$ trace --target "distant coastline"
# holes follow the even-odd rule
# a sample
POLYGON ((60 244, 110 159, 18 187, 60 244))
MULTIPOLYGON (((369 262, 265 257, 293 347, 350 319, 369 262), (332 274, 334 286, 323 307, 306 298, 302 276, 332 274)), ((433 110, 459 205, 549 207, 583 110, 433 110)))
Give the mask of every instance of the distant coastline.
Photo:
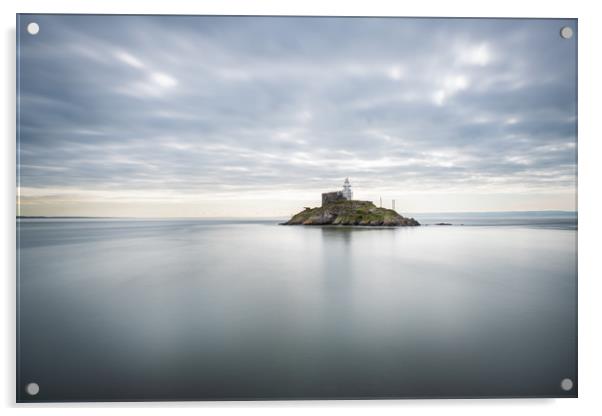
POLYGON ((106 217, 84 216, 21 216, 17 215, 16 218, 19 219, 121 219, 133 219, 137 217, 106 217))
POLYGON ((517 217, 522 215, 531 216, 576 216, 579 211, 550 210, 534 210, 532 211, 470 211, 438 212, 418 213, 414 213, 411 215, 434 216, 457 216, 461 215, 472 216, 515 216, 517 217))

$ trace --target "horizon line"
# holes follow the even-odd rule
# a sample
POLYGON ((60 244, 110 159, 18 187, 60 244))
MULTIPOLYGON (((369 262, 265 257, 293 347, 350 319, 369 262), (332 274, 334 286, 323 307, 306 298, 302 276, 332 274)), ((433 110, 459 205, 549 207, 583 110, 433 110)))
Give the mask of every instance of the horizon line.
MULTIPOLYGON (((16 215, 16 219, 210 219, 217 220, 238 219, 261 220, 288 218, 285 216, 255 216, 251 217, 239 216, 166 216, 162 217, 152 216, 74 216, 66 215, 62 216, 42 215, 16 215)), ((413 212, 403 213, 406 215, 439 215, 462 214, 516 214, 539 213, 551 213, 578 214, 578 210, 561 210, 550 209, 546 210, 523 210, 501 211, 474 211, 422 212, 413 212)))

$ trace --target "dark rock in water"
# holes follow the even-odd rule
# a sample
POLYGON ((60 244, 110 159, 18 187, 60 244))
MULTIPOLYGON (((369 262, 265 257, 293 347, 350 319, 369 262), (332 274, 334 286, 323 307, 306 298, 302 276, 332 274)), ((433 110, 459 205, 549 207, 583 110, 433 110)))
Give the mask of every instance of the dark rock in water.
POLYGON ((453 225, 451 223, 447 223, 441 222, 442 223, 437 223, 434 225, 443 226, 449 226, 453 225))
POLYGON ((307 208, 296 214, 288 221, 281 225, 345 225, 368 226, 420 226, 419 222, 411 218, 407 218, 400 215, 394 210, 376 207, 371 201, 340 200, 331 203, 327 203, 321 207, 313 208, 307 208))

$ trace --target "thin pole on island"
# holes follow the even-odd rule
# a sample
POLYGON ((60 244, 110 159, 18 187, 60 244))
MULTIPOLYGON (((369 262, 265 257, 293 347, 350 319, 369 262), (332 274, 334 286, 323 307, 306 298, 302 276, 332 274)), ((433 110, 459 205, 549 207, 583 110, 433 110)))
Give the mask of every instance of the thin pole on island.
POLYGON ((380 206, 382 209, 382 197, 380 197, 380 206))
POLYGON ((392 203, 392 209, 395 210, 395 201, 393 198, 392 203))

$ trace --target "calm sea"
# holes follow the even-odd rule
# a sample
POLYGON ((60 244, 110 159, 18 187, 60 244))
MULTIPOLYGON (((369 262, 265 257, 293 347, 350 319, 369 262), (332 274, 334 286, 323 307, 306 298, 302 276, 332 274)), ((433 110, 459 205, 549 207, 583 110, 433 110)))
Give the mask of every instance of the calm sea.
POLYGON ((410 397, 575 396, 577 387, 576 344, 577 224, 575 216, 545 214, 545 218, 525 214, 515 218, 463 214, 415 216, 429 226, 387 229, 281 226, 274 221, 55 219, 22 219, 18 221, 19 309, 18 400, 23 401, 239 399, 410 397), (40 384, 40 394, 31 398, 24 393, 24 386, 31 381, 40 384), (575 381, 574 389, 566 393, 559 387, 564 377, 575 381), (435 226, 436 222, 449 222, 455 226, 435 226))

